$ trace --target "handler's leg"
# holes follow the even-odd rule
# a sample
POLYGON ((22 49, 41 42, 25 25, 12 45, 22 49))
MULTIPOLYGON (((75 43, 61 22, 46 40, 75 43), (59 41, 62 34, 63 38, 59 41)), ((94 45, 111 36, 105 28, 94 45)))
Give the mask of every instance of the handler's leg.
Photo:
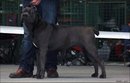
POLYGON ((47 58, 45 68, 47 72, 47 77, 54 78, 59 77, 57 70, 57 61, 58 63, 57 58, 58 51, 48 51, 47 56, 47 58))
MULTIPOLYGON (((60 1, 56 0, 42 0, 42 1, 38 10, 39 10, 39 12, 41 15, 44 21, 45 21, 49 24, 55 25, 57 21, 58 6, 59 5, 58 2, 60 1)), ((47 54, 47 58, 45 67, 47 72, 47 77, 54 78, 54 77, 58 77, 57 68, 57 56, 58 52, 56 51, 49 51, 47 54)))
POLYGON ((31 77, 33 74, 34 61, 35 53, 35 48, 32 43, 31 38, 27 29, 25 25, 24 26, 24 37, 22 42, 21 57, 20 64, 18 69, 15 73, 11 73, 9 76, 11 78, 16 78, 31 77))

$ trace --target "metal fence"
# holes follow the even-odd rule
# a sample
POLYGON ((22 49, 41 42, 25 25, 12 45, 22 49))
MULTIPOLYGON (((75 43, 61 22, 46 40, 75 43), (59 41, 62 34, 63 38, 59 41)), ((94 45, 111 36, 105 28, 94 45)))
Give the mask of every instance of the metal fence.
POLYGON ((90 2, 86 0, 64 0, 61 2, 60 17, 59 22, 63 25, 89 25, 98 27, 101 30, 109 30, 109 31, 113 29, 120 29, 120 26, 124 24, 126 24, 126 14, 127 16, 126 7, 127 9, 126 5, 127 5, 125 1, 120 1, 116 2, 111 1, 107 2, 90 2))
MULTIPOLYGON (((100 1, 96 2, 92 1, 91 2, 87 0, 61 0, 60 6, 60 10, 59 23, 63 25, 75 26, 80 25, 89 25, 98 27, 101 30, 111 30, 111 28, 120 28, 120 26, 126 23, 127 8, 127 4, 126 1, 120 1, 112 2, 114 1, 104 2, 100 1)), ((20 25, 20 14, 21 10, 20 5, 20 0, 1 0, 0 3, 0 25, 21 26, 20 25)))
POLYGON ((20 0, 0 0, 0 25, 14 26, 16 26, 20 25, 20 5, 19 7, 20 3, 20 0))
MULTIPOLYGON (((129 19, 125 18, 128 16, 129 17, 127 9, 128 9, 126 1, 109 1, 105 2, 93 0, 94 1, 84 0, 61 0, 60 6, 60 10, 59 19, 58 21, 60 25, 75 26, 79 26, 88 25, 93 26, 98 29, 100 30, 111 31, 119 31, 122 25, 126 24, 126 21, 129 19)), ((21 13, 20 4, 20 0, 0 0, 0 25, 13 26, 19 26, 21 25, 20 18, 20 11, 21 13)), ((119 40, 107 39, 97 39, 97 45, 99 49, 99 54, 106 60, 110 59, 111 60, 117 60, 117 58, 115 55, 115 47, 114 47, 118 41, 119 40), (106 45, 107 42, 107 47, 106 45), (104 46, 105 44, 105 48, 104 46)), ((3 48, 7 48, 11 51, 14 50, 18 50, 17 48, 21 47, 20 46, 20 44, 16 44, 18 45, 16 48, 17 49, 11 48, 11 49, 6 45, 7 43, 2 40, 1 43, 2 41, 1 45, 4 47, 0 47, 1 52, 5 54, 6 49, 4 50, 3 48), (5 42, 6 44, 4 46, 4 44, 5 42)), ((17 57, 13 54, 19 54, 17 53, 16 53, 8 52, 11 53, 10 56, 12 56, 17 57)), ((21 36, 19 39, 15 40, 21 42, 21 36)), ((11 42, 9 43, 9 45, 13 45, 11 42)), ((0 39, 4 38, 5 34, 4 36, 0 39)), ((9 41, 13 41, 11 40, 13 39, 9 40, 9 41)), ((122 58, 123 57, 119 58, 122 59, 122 58)), ((9 61, 8 63, 10 63, 9 61)), ((7 55, 9 54, 6 54, 7 55)))
MULTIPOLYGON (((127 5, 126 1, 96 1, 80 0, 63 0, 61 1, 60 12, 60 17, 59 22, 61 25, 74 26, 80 26, 87 25, 93 26, 98 29, 104 31, 120 31, 122 25, 126 24, 127 9, 127 5)), ((97 39, 97 45, 100 57, 101 55, 104 60, 106 60, 123 61, 123 60, 122 56, 118 57, 115 52, 116 51, 115 46, 116 48, 116 43, 120 40, 108 39, 97 39)), ((121 48, 121 52, 123 52, 123 48, 121 48)))

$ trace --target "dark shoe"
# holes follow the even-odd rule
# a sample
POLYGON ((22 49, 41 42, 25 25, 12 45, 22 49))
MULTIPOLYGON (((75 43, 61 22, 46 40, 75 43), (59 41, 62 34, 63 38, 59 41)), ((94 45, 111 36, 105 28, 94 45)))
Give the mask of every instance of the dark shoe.
POLYGON ((57 71, 55 70, 57 69, 48 69, 47 72, 47 77, 50 78, 58 78, 59 76, 57 71))
POLYGON ((28 73, 21 68, 20 68, 14 73, 10 73, 9 77, 12 78, 21 78, 32 77, 32 74, 28 73))

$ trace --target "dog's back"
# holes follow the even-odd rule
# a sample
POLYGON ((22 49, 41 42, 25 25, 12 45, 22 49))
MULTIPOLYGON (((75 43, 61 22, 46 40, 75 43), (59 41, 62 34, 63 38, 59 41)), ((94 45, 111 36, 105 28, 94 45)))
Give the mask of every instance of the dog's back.
POLYGON ((88 40, 92 42, 94 41, 95 37, 94 33, 95 34, 97 35, 99 34, 98 31, 93 29, 94 28, 88 27, 83 27, 85 26, 81 27, 77 27, 79 26, 73 27, 62 27, 60 26, 59 28, 55 29, 54 28, 50 39, 49 47, 52 49, 57 49, 58 47, 58 49, 62 47, 63 49, 63 47, 65 48, 78 44, 78 45, 82 45, 83 43, 83 41, 88 41, 88 40))

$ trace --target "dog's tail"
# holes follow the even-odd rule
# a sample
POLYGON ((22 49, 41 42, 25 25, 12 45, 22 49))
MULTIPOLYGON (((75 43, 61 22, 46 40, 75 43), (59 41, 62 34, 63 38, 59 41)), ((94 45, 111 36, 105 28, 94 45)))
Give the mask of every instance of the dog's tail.
POLYGON ((93 29, 94 33, 98 36, 99 35, 99 31, 95 29, 93 29))

